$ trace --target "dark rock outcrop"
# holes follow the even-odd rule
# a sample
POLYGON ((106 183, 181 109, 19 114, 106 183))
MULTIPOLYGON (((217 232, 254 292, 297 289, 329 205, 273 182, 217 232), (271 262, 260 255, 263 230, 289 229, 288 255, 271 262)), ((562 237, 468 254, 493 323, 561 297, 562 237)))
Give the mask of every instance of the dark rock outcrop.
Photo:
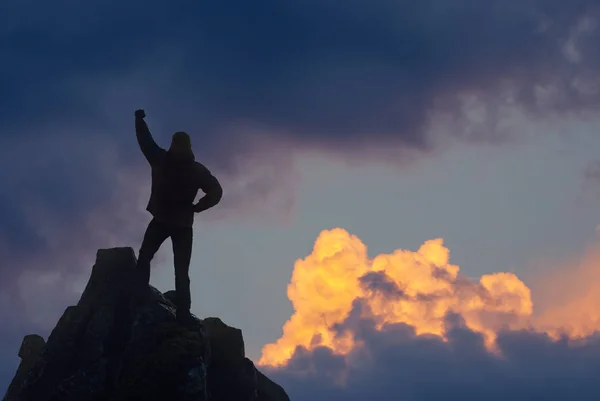
POLYGON ((44 349, 45 343, 44 339, 41 336, 33 334, 34 335, 26 335, 23 340, 18 355, 21 359, 21 362, 13 379, 8 388, 4 401, 18 401, 20 398, 21 391, 26 378, 31 370, 38 357, 44 349))
POLYGON ((133 274, 136 261, 132 248, 114 248, 99 251, 88 283, 77 305, 68 307, 45 343, 41 337, 34 335, 25 336, 19 355, 22 361, 3 401, 165 401, 290 401, 282 388, 265 377, 245 355, 244 344, 241 330, 228 326, 217 318, 195 319, 193 324, 183 326, 176 322, 172 291, 162 294, 151 286, 136 290, 133 274))
POLYGON ((208 373, 208 381, 213 385, 209 389, 213 401, 242 400, 257 400, 257 381, 254 366, 246 359, 243 339, 241 330, 227 326, 219 318, 208 318, 203 321, 210 340, 211 348, 211 368, 208 373))

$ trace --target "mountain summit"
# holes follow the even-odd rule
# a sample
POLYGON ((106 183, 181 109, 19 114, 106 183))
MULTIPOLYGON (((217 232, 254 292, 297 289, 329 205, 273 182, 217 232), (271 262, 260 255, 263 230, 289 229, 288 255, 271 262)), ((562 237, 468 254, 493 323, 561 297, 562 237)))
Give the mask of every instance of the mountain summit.
POLYGON ((256 369, 252 361, 245 357, 244 343, 241 330, 226 325, 218 318, 193 319, 188 325, 179 324, 175 318, 174 292, 162 293, 150 285, 140 293, 132 293, 136 257, 132 248, 99 249, 89 281, 77 305, 67 307, 46 342, 39 336, 34 334, 25 336, 19 354, 22 361, 2 401, 260 401, 290 401, 284 390, 256 369))

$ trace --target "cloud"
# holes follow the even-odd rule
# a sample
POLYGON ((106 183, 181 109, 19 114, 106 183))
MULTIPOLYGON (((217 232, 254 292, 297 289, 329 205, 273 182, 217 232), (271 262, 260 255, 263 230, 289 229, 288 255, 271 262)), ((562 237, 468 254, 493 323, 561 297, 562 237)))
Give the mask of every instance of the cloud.
POLYGON ((359 281, 367 291, 374 292, 381 292, 385 298, 403 298, 405 294, 392 279, 382 272, 370 272, 359 278, 359 281))
POLYGON ((591 335, 600 328, 600 313, 597 308, 600 303, 600 249, 596 242, 582 254, 561 263, 558 263, 546 272, 543 277, 538 277, 531 285, 534 300, 538 310, 536 323, 539 328, 551 333, 556 336, 566 333, 571 337, 582 338, 591 335))
POLYGON ((562 401, 567 399, 590 400, 596 399, 600 386, 597 379, 600 372, 600 338, 593 336, 578 344, 553 340, 543 334, 527 331, 500 331, 497 341, 502 358, 486 350, 483 335, 467 328, 459 319, 449 316, 445 323, 447 341, 435 336, 418 336, 412 326, 401 323, 388 324, 379 329, 374 320, 362 319, 356 336, 362 346, 345 355, 337 355, 325 346, 311 350, 299 349, 285 367, 278 369, 266 369, 271 377, 284 386, 293 400, 383 400, 430 401, 444 399, 479 400, 525 400, 538 399, 562 401))
POLYGON ((165 114, 164 120, 181 123, 224 152, 232 137, 241 139, 231 126, 248 126, 256 130, 268 131, 301 145, 353 152, 365 147, 383 148, 394 146, 426 151, 433 145, 428 133, 432 115, 450 116, 452 120, 488 121, 469 136, 476 140, 489 135, 493 125, 514 107, 547 113, 597 106, 598 62, 596 19, 599 15, 596 1, 547 2, 490 0, 485 2, 428 0, 419 2, 357 1, 341 4, 325 0, 283 4, 272 0, 250 5, 240 0, 222 2, 182 3, 97 1, 85 8, 68 1, 54 2, 52 8, 37 1, 34 14, 28 5, 3 5, 4 32, 12 39, 2 73, 10 108, 4 109, 2 118, 14 122, 36 112, 36 119, 59 115, 98 116, 92 99, 83 99, 70 82, 85 80, 108 83, 120 76, 133 75, 144 84, 146 91, 160 99, 152 112, 165 114))
POLYGON ((586 181, 591 183, 598 184, 600 181, 600 161, 593 161, 588 164, 584 172, 584 177, 586 181))
POLYGON ((469 328, 485 336, 487 345, 492 349, 497 330, 505 326, 519 327, 531 316, 533 307, 529 288, 513 273, 499 273, 483 275, 477 283, 459 274, 459 267, 449 263, 449 250, 444 247, 441 239, 427 241, 416 252, 397 250, 390 254, 381 254, 372 259, 368 257, 366 246, 356 237, 341 228, 321 232, 310 255, 296 262, 287 293, 295 311, 283 328, 283 336, 274 343, 266 345, 262 350, 261 364, 277 366, 286 363, 298 346, 312 349, 319 346, 326 346, 338 353, 346 354, 357 345, 352 330, 338 332, 338 328, 345 324, 357 301, 365 303, 368 314, 380 325, 402 322, 415 327, 417 334, 443 335, 445 317, 449 313, 461 314, 469 328))
POLYGON ((366 399, 425 401, 439 399, 545 399, 549 400, 578 399, 595 399, 600 388, 596 379, 600 373, 600 321, 595 313, 600 253, 597 244, 579 258, 554 268, 553 273, 538 280, 535 311, 530 288, 512 273, 486 274, 476 281, 461 275, 459 267, 449 263, 449 251, 439 239, 427 241, 416 251, 400 250, 370 258, 365 245, 356 237, 342 229, 324 230, 316 240, 311 255, 296 261, 288 293, 295 312, 284 325, 282 338, 264 347, 259 364, 288 390, 292 398, 300 400, 366 399))

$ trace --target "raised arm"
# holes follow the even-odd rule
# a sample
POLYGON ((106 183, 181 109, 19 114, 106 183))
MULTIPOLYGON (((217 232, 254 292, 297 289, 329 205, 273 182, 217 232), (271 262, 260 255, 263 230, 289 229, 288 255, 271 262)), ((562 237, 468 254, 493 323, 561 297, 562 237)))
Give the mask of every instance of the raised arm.
POLYGON ((150 164, 154 165, 163 149, 158 146, 154 140, 144 119, 145 118, 145 114, 144 110, 137 110, 135 113, 135 127, 137 140, 142 152, 150 164))
POLYGON ((197 162, 199 185, 200 189, 205 192, 205 196, 200 199, 194 206, 194 211, 197 213, 201 212, 213 207, 220 202, 223 194, 223 190, 219 182, 206 167, 197 162))

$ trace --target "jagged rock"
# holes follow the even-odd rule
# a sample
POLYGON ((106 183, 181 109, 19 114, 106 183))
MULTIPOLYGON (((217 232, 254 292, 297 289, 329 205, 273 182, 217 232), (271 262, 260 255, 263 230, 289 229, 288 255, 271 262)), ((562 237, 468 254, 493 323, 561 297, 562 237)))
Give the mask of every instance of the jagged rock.
POLYGON ((125 352, 117 385, 116 395, 112 400, 162 400, 166 399, 181 400, 206 400, 206 376, 205 339, 202 332, 190 330, 179 325, 175 321, 155 326, 153 331, 138 337, 125 352))
POLYGON ((3 401, 16 401, 20 399, 22 388, 27 376, 31 370, 38 357, 43 350, 45 345, 44 339, 38 335, 33 334, 31 335, 26 335, 23 340, 18 355, 21 359, 19 366, 15 375, 8 388, 3 401))
POLYGON ((257 386, 258 394, 257 401, 290 401, 289 397, 285 391, 282 387, 271 380, 262 373, 256 369, 257 379, 257 386))
POLYGON ((32 364, 43 349, 46 343, 42 337, 33 333, 32 335, 26 335, 23 340, 18 355, 22 360, 22 364, 32 364))
POLYGON ((205 318, 203 322, 207 332, 211 350, 210 368, 208 372, 209 392, 212 401, 220 401, 237 400, 242 401, 257 399, 257 385, 254 367, 249 368, 245 356, 244 344, 241 330, 224 324, 219 318, 205 318))
POLYGON ((166 400, 179 401, 290 401, 284 390, 258 372, 251 361, 245 357, 242 331, 226 325, 219 318, 195 319, 195 323, 183 326, 175 320, 174 292, 161 293, 151 286, 136 286, 134 281, 135 255, 131 248, 112 248, 98 251, 89 281, 77 305, 68 307, 45 343, 41 337, 33 335, 26 336, 19 352, 22 361, 3 401, 162 401, 166 400))
POLYGON ((84 305, 97 307, 102 306, 113 306, 118 303, 122 304, 123 298, 129 294, 133 285, 133 268, 137 262, 133 249, 128 247, 104 249, 98 250, 96 257, 96 262, 93 267, 90 278, 77 305, 82 306, 84 305))
POLYGON ((81 340, 93 311, 87 306, 70 306, 65 311, 50 335, 42 353, 37 359, 31 371, 24 384, 21 395, 21 400, 34 401, 43 401, 52 399, 52 395, 62 380, 75 373, 81 340))
POLYGON ((211 344, 211 348, 218 356, 218 362, 227 362, 233 364, 240 363, 245 357, 245 347, 241 330, 227 325, 220 319, 215 317, 209 317, 202 320, 206 328, 208 337, 211 344))

